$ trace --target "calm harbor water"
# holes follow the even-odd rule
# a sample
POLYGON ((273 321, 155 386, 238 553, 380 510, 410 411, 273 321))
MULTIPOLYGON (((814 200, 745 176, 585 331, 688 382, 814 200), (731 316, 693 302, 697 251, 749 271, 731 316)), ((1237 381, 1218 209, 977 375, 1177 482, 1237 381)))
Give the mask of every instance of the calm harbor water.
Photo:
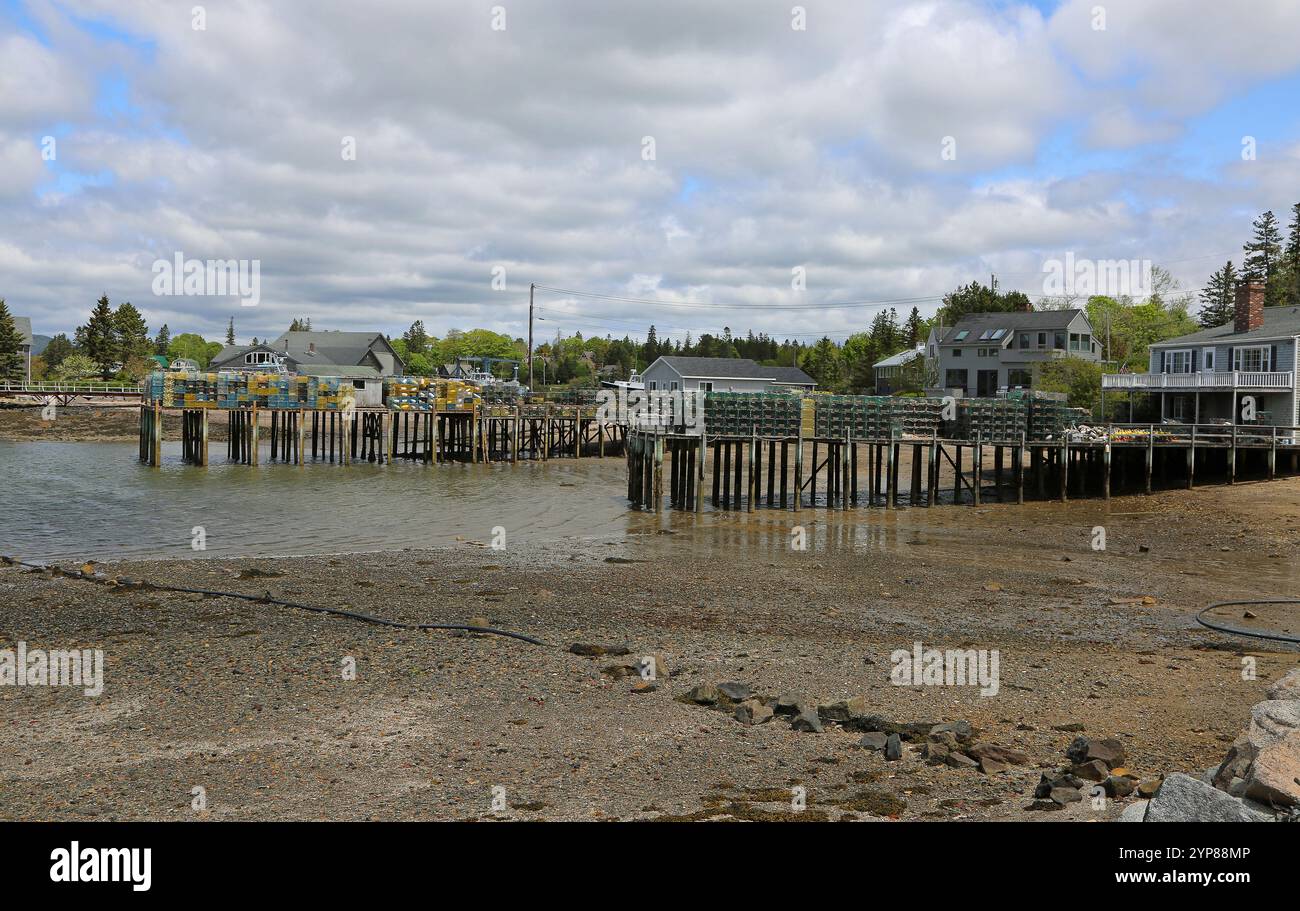
POLYGON ((550 541, 566 538, 621 537, 637 519, 626 507, 624 461, 618 457, 493 466, 353 465, 262 465, 257 468, 228 464, 215 453, 207 470, 181 464, 179 444, 164 446, 164 466, 153 470, 137 463, 135 443, 0 443, 0 552, 32 559, 120 559, 269 556, 381 551, 452 544, 459 540, 490 542, 494 525, 506 528, 509 542, 550 541), (199 525, 206 531, 206 551, 192 549, 192 530, 199 525))

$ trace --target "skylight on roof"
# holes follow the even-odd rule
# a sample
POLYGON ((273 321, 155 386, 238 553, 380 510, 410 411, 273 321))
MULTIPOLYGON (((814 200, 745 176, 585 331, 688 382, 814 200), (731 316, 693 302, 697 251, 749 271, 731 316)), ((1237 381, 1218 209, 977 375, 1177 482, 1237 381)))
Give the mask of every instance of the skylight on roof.
POLYGON ((954 336, 954 341, 962 341, 968 336, 969 332, 968 330, 961 330, 954 336))
POLYGON ((993 331, 991 338, 993 340, 997 340, 1004 336, 1007 330, 1000 328, 993 331))

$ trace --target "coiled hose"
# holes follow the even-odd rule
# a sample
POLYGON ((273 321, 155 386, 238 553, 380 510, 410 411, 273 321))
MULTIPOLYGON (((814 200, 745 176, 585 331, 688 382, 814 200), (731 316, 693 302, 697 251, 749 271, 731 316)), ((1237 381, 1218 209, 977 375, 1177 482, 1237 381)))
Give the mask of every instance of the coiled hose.
POLYGON ((238 599, 255 603, 272 604, 317 613, 322 613, 386 627, 409 630, 455 630, 503 636, 542 646, 547 644, 541 640, 521 633, 489 627, 455 624, 408 623, 348 610, 293 602, 273 597, 268 590, 263 596, 153 583, 147 581, 116 577, 97 572, 69 573, 52 564, 22 560, 16 557, 0 556, 0 561, 8 565, 22 566, 37 570, 53 572, 69 578, 128 587, 238 599))
POLYGON ((1231 607, 1274 604, 1295 605, 1300 604, 1300 599, 1258 599, 1250 600, 1217 602, 1208 606, 1198 613, 1195 618, 1197 622, 1209 629, 1224 633, 1262 639, 1300 644, 1300 637, 1283 634, 1255 632, 1226 626, 1209 621, 1204 617, 1209 612, 1222 607, 1231 607))

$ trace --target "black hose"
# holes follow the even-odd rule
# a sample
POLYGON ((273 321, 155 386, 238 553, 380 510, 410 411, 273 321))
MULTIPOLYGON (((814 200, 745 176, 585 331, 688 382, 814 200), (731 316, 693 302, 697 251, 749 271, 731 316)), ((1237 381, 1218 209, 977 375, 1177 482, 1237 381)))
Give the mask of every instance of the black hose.
POLYGON ((1256 600, 1228 601, 1213 603, 1197 613, 1195 618, 1198 623, 1212 630, 1224 633, 1262 639, 1300 644, 1300 637, 1279 634, 1255 632, 1216 624, 1206 619, 1204 615, 1213 610, 1224 607, 1276 604, 1284 604, 1295 605, 1300 604, 1300 599, 1258 599, 1256 600))
MULTIPOLYGON (((258 603, 278 605, 306 611, 333 615, 386 627, 409 630, 456 630, 497 635, 511 638, 542 646, 547 645, 543 641, 521 633, 489 627, 454 624, 413 624, 346 610, 287 601, 273 597, 269 591, 262 595, 258 595, 158 584, 140 580, 117 580, 102 573, 88 574, 84 573, 62 573, 66 576, 101 583, 118 582, 122 584, 134 584, 154 590, 232 598, 258 603)), ((21 560, 15 557, 0 556, 0 561, 12 565, 23 566, 39 570, 61 570, 49 564, 21 560)))

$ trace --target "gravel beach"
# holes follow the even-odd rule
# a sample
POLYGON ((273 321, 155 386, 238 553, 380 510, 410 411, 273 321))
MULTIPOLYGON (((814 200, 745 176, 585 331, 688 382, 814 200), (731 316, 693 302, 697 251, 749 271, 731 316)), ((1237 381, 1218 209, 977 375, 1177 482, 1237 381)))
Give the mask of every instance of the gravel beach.
MULTIPOLYGON (((1056 812, 1029 809, 1041 772, 1059 769, 1076 734, 1121 740, 1135 776, 1201 771, 1219 760, 1269 682, 1296 665, 1295 649, 1206 631, 1192 616, 1212 600, 1294 595, 1300 561, 1300 479, 1094 501, 911 510, 645 516, 628 536, 494 549, 477 540, 427 551, 269 559, 164 561, 99 565, 109 575, 343 608, 413 623, 488 623, 544 640, 543 646, 492 635, 394 629, 263 603, 94 583, 10 566, 0 567, 0 648, 102 648, 105 692, 92 698, 71 687, 0 687, 0 817, 11 820, 522 819, 1110 819, 1126 801, 1076 802, 1056 812), (858 744, 863 735, 828 722, 820 733, 794 731, 786 715, 756 726, 683 699, 695 686, 739 682, 761 697, 792 696, 813 706, 861 696, 873 713, 899 724, 969 721, 978 741, 1022 750, 1029 762, 997 773, 926 763, 914 742, 896 762, 858 744), (923 647, 998 650, 1001 682, 994 697, 973 686, 897 686, 890 682, 892 652, 923 647), (658 655, 656 686, 638 685, 637 660, 658 655), (627 655, 572 654, 573 644, 599 645, 627 655), (791 526, 807 530, 808 550, 791 550, 791 526), (1258 679, 1242 679, 1245 655, 1256 656, 1258 679), (793 809, 790 789, 802 787, 807 809, 793 809), (1106 550, 1092 549, 1098 525, 1106 531, 1106 550)), ((1282 626, 1294 619, 1262 607, 1253 620, 1225 612, 1229 623, 1282 626)))

